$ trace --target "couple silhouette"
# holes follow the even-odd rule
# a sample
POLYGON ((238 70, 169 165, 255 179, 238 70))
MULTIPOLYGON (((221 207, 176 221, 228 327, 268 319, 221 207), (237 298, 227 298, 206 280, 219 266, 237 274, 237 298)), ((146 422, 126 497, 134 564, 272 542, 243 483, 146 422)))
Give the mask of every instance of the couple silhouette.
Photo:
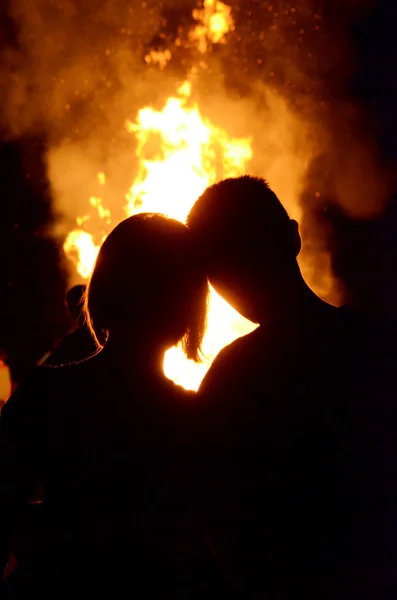
POLYGON ((380 320, 326 304, 304 282, 296 260, 302 246, 297 226, 264 180, 246 176, 218 182, 203 193, 189 213, 187 226, 157 214, 138 214, 120 223, 104 241, 86 292, 84 310, 97 350, 89 359, 59 367, 40 366, 22 383, 2 411, 0 425, 0 488, 1 562, 4 569, 12 551, 20 563, 3 584, 4 594, 11 598, 49 594, 59 598, 78 592, 94 598, 127 597, 142 599, 173 596, 178 599, 385 599, 397 598, 397 534, 395 358, 392 331, 380 320), (187 357, 199 362, 206 319, 208 281, 239 313, 261 326, 219 353, 196 395, 174 384, 163 375, 163 352, 181 340, 187 357), (23 517, 31 500, 40 500, 35 517, 23 517))

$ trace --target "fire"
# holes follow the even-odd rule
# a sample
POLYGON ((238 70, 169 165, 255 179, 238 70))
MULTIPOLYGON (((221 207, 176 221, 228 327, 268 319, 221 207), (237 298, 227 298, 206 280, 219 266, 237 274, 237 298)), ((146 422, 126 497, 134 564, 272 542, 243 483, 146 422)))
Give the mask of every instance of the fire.
MULTIPOLYGON (((208 186, 220 179, 246 173, 246 167, 252 156, 251 138, 231 138, 225 130, 217 126, 202 114, 198 105, 193 99, 193 87, 189 78, 179 86, 175 95, 167 99, 162 109, 157 110, 150 106, 143 107, 138 111, 135 121, 127 121, 125 125, 127 130, 135 140, 138 165, 138 173, 126 195, 125 215, 130 216, 142 212, 159 212, 184 222, 194 202, 208 186)), ((187 388, 196 390, 218 352, 236 338, 252 331, 257 326, 241 317, 211 288, 207 331, 203 343, 205 362, 199 365, 186 359, 180 346, 173 348, 166 353, 164 361, 164 370, 167 376, 187 388)), ((200 53, 206 53, 209 43, 223 43, 226 34, 234 28, 230 7, 216 0, 205 0, 203 8, 194 11, 193 16, 197 23, 189 37, 197 46, 200 53)), ((88 214, 77 218, 77 228, 69 233, 64 244, 65 254, 75 263, 78 273, 84 278, 88 278, 93 268, 101 244, 105 236, 94 240, 92 219, 88 214)), ((108 233, 117 223, 99 195, 90 196, 89 203, 96 211, 102 225, 108 233)), ((145 57, 146 63, 163 69, 171 58, 171 51, 157 52, 153 51, 145 57)), ((106 175, 101 171, 97 176, 100 186, 106 186, 106 175)))
POLYGON ((126 127, 138 140, 137 155, 140 166, 140 171, 128 194, 126 211, 128 216, 144 211, 155 212, 166 212, 168 216, 184 221, 195 201, 207 187, 217 179, 216 160, 221 160, 225 177, 236 175, 244 171, 245 165, 252 156, 251 139, 229 139, 224 131, 212 125, 207 119, 203 118, 197 105, 188 106, 187 102, 191 87, 187 81, 179 89, 179 97, 172 97, 168 99, 164 108, 160 112, 148 107, 139 110, 136 123, 127 122, 126 127), (159 135, 161 142, 161 150, 155 158, 146 157, 146 153, 153 135, 159 135))
POLYGON ((203 343, 203 351, 206 359, 201 365, 187 360, 179 346, 171 349, 165 354, 164 369, 166 375, 177 383, 188 389, 197 390, 216 355, 227 345, 238 338, 253 331, 257 326, 245 319, 238 313, 211 288, 208 318, 208 327, 203 343))
POLYGON ((145 56, 145 62, 148 64, 157 64, 162 70, 166 67, 172 56, 170 51, 171 50, 167 49, 163 51, 157 51, 153 50, 145 56))
POLYGON ((89 201, 92 206, 96 208, 101 219, 104 219, 109 225, 111 222, 111 214, 110 210, 104 207, 102 201, 102 199, 98 197, 92 196, 89 201))
POLYGON ((203 55, 207 52, 209 43, 225 43, 225 35, 229 32, 234 30, 234 24, 231 13, 231 7, 217 0, 205 0, 204 5, 202 9, 195 9, 193 12, 193 17, 198 23, 191 33, 190 36, 193 41, 197 41, 199 50, 203 55))
POLYGON ((92 271, 100 248, 94 243, 92 235, 85 231, 81 230, 72 230, 67 236, 63 246, 66 256, 75 263, 79 275, 85 279, 89 277, 92 271))

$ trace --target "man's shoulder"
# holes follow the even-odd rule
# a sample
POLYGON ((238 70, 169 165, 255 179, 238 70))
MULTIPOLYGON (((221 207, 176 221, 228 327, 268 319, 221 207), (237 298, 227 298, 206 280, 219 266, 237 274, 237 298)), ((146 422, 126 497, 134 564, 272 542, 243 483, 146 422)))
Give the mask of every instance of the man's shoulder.
POLYGON ((256 328, 253 332, 239 338, 221 350, 214 361, 213 366, 220 366, 222 367, 228 364, 235 363, 239 363, 249 357, 253 352, 257 352, 262 343, 262 338, 260 328, 256 328))
POLYGON ((200 387, 199 392, 202 394, 213 393, 215 388, 221 388, 224 390, 228 387, 233 386, 241 380, 242 374, 247 375, 247 366, 252 364, 252 356, 257 356, 261 342, 259 328, 247 335, 239 338, 221 350, 213 362, 200 387))
POLYGON ((344 332, 350 334, 351 339, 363 344, 363 348, 379 350, 379 345, 384 347, 389 346, 389 351, 394 347, 397 337, 397 323, 394 319, 378 313, 366 311, 361 311, 348 306, 343 306, 337 311, 344 329, 344 332))

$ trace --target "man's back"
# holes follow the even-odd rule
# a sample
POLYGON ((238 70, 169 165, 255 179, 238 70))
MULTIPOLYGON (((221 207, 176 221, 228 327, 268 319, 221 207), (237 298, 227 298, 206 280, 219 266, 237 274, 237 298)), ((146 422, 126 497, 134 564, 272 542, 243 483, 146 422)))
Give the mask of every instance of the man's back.
POLYGON ((386 558, 393 550, 394 511, 388 509, 395 498, 394 479, 391 475, 394 452, 395 417, 391 385, 393 355, 378 324, 364 321, 345 309, 331 310, 319 319, 307 318, 298 323, 265 331, 263 327, 225 349, 215 362, 200 389, 209 439, 208 463, 212 468, 211 491, 209 502, 210 537, 220 560, 246 596, 269 593, 271 598, 334 598, 355 597, 382 598, 378 572, 388 587, 386 558))

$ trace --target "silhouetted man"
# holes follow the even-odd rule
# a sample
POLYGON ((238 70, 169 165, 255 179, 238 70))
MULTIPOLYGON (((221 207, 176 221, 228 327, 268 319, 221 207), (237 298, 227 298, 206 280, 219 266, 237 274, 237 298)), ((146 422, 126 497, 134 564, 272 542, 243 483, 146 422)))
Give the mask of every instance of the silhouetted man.
POLYGON ((264 180, 246 176, 221 182, 208 188, 193 207, 187 221, 206 263, 211 284, 240 313, 261 327, 225 348, 216 359, 199 390, 203 407, 208 484, 207 509, 209 539, 221 564, 244 598, 281 600, 304 599, 396 599, 397 534, 396 521, 396 422, 393 354, 380 325, 373 319, 365 319, 346 308, 336 308, 319 299, 304 282, 296 260, 302 246, 296 221, 290 220, 283 206, 264 180))
POLYGON ((53 366, 59 366, 81 361, 93 355, 98 349, 84 318, 83 309, 84 297, 86 286, 81 284, 71 288, 66 295, 65 303, 71 327, 69 333, 56 344, 54 348, 40 363, 53 366))

